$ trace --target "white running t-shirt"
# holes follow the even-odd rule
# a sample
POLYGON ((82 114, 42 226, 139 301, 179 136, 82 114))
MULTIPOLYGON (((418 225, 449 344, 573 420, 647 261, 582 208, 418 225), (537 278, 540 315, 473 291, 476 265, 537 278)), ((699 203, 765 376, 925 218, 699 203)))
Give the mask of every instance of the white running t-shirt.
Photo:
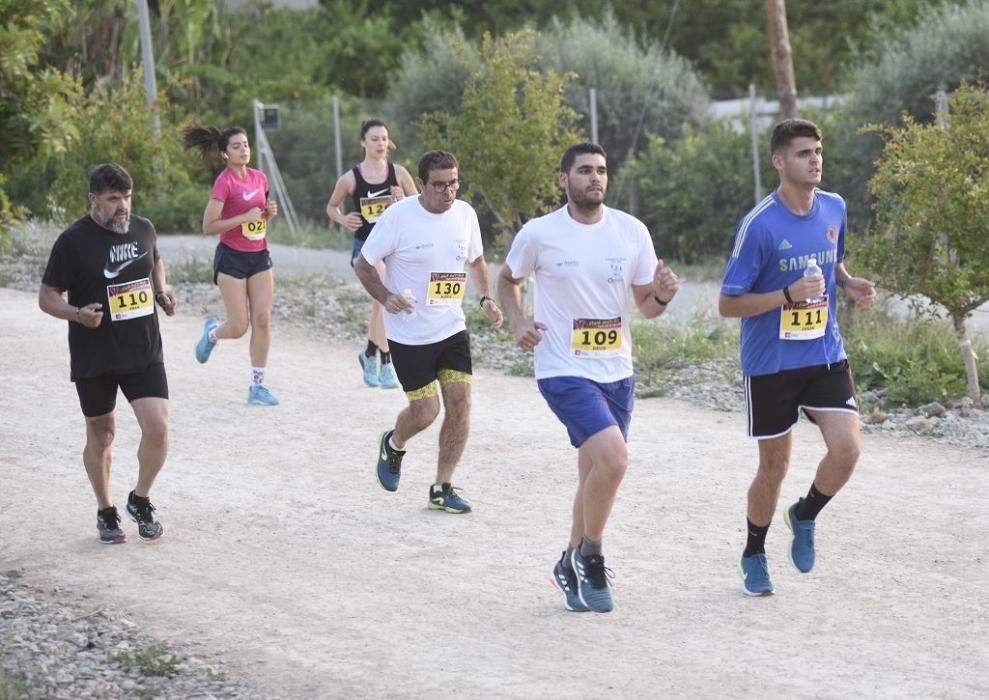
POLYGON ((424 208, 417 197, 408 197, 390 206, 377 221, 360 253, 371 266, 384 259, 386 266, 385 285, 392 293, 403 294, 409 289, 416 300, 415 313, 384 313, 386 334, 389 340, 408 345, 425 345, 441 341, 466 328, 462 305, 466 284, 466 265, 481 256, 483 251, 478 219, 473 207, 461 200, 455 200, 453 208, 440 214, 431 213, 424 208))
POLYGON ((573 220, 565 205, 553 213, 528 221, 515 237, 506 261, 513 277, 519 280, 535 272, 534 320, 548 326, 534 352, 536 379, 560 376, 579 376, 603 383, 621 380, 633 374, 629 312, 633 299, 629 286, 651 284, 657 263, 657 258, 649 232, 643 223, 623 212, 605 206, 601 221, 589 226, 573 220))

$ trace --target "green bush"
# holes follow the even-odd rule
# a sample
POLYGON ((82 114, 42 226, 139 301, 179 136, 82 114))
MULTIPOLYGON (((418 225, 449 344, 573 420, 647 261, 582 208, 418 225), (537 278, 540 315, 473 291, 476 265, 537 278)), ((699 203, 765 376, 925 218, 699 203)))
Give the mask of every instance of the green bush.
MULTIPOLYGON (((727 122, 712 122, 700 130, 686 129, 682 139, 671 144, 658 136, 650 138, 647 149, 640 157, 627 163, 612 190, 622 190, 632 179, 637 183, 639 207, 638 216, 648 226, 660 257, 691 263, 715 258, 722 260, 729 254, 738 221, 755 205, 750 135, 736 133, 727 122)), ((776 185, 776 176, 767 156, 763 155, 761 161, 764 190, 776 185)))
MULTIPOLYGON (((890 404, 916 406, 936 400, 941 401, 958 398, 965 394, 965 372, 956 337, 948 321, 915 316, 907 318, 889 313, 885 308, 843 309, 841 326, 846 348, 858 389, 885 389, 890 404)), ((984 386, 989 381, 989 363, 984 363, 980 368, 980 380, 984 386)), ((980 353, 989 347, 979 335, 975 340, 975 352, 980 353)))
POLYGON ((205 186, 189 184, 169 193, 156 192, 142 198, 143 203, 140 209, 135 208, 135 212, 151 220, 159 234, 166 233, 201 233, 202 217, 210 192, 205 186))
POLYGON ((686 60, 662 48, 658 41, 638 42, 630 29, 620 24, 609 9, 601 20, 576 17, 565 23, 555 18, 539 36, 537 45, 544 69, 551 69, 561 74, 573 73, 575 77, 567 86, 565 102, 582 116, 581 130, 590 134, 589 88, 595 88, 597 93, 598 140, 608 151, 612 168, 616 169, 629 155, 645 150, 647 132, 669 139, 679 138, 686 124, 696 126, 705 122, 709 99, 703 84, 686 60))
POLYGON ((682 325, 659 321, 638 321, 632 323, 633 350, 636 372, 646 386, 652 384, 655 372, 667 367, 676 368, 686 363, 737 357, 739 332, 738 324, 730 324, 719 322, 712 323, 696 317, 692 322, 682 325))

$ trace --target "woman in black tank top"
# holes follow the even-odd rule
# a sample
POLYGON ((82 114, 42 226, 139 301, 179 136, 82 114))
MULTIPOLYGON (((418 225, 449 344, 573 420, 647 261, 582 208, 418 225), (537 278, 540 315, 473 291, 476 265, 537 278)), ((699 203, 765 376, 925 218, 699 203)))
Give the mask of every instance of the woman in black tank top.
MULTIPOLYGON (((362 123, 360 141, 365 153, 363 161, 342 176, 337 182, 326 208, 327 216, 334 222, 353 233, 352 264, 371 231, 375 222, 390 204, 407 195, 417 195, 417 190, 414 181, 406 169, 387 160, 390 142, 386 125, 381 120, 371 119, 362 123), (353 210, 345 215, 341 209, 347 198, 351 199, 353 210)), ((398 387, 398 381, 391 363, 388 343, 385 334, 382 306, 376 301, 372 300, 368 329, 367 349, 359 353, 358 359, 362 368, 364 381, 368 386, 388 389, 398 387), (377 358, 379 350, 381 357, 380 366, 377 358)), ((384 267, 382 263, 377 271, 384 279, 384 267)))

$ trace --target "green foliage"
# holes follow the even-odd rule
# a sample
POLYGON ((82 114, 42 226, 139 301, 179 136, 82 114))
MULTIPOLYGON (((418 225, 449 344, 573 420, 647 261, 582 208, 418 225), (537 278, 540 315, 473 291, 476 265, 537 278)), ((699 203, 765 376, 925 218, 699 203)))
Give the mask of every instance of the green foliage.
POLYGON ((627 156, 638 152, 645 141, 646 131, 672 140, 681 135, 685 125, 697 125, 705 122, 708 99, 704 86, 684 59, 665 50, 655 40, 640 46, 631 31, 620 24, 610 10, 601 21, 577 17, 565 23, 555 18, 538 38, 538 48, 543 66, 560 74, 574 73, 575 78, 567 84, 566 103, 582 116, 581 127, 584 132, 590 132, 589 88, 595 88, 597 93, 598 141, 608 150, 611 167, 616 168, 627 156))
MULTIPOLYGON (((870 389, 883 389, 887 391, 887 399, 893 405, 916 406, 936 400, 942 401, 956 398, 965 394, 965 371, 955 335, 949 323, 940 319, 895 316, 880 308, 852 309, 842 315, 842 334, 859 391, 870 389)), ((982 384, 989 382, 989 363, 979 371, 982 384)), ((979 338, 976 349, 980 353, 987 349, 985 341, 979 338)))
POLYGON ((394 121, 389 124, 390 134, 402 144, 415 151, 432 149, 436 144, 423 143, 413 126, 426 114, 440 113, 459 114, 465 85, 471 77, 483 70, 483 64, 477 47, 465 39, 460 27, 446 28, 431 19, 423 24, 423 46, 412 46, 403 52, 382 109, 394 121))
POLYGON ((931 121, 935 110, 934 94, 941 86, 950 91, 955 89, 964 81, 972 82, 983 78, 985 69, 989 64, 989 0, 970 0, 961 4, 950 3, 924 11, 916 23, 885 44, 876 61, 861 66, 852 77, 854 111, 862 121, 896 123, 905 112, 920 121, 931 121))
POLYGON ((869 189, 876 198, 876 222, 857 251, 883 287, 903 296, 919 294, 946 308, 952 316, 965 316, 989 299, 989 170, 989 93, 984 89, 963 85, 950 101, 951 112, 945 116, 945 126, 923 125, 906 116, 903 128, 887 127, 879 129, 887 140, 869 189))
POLYGON ((640 321, 632 323, 633 348, 636 372, 644 384, 651 385, 657 372, 665 368, 674 368, 686 363, 733 357, 737 355, 738 339, 738 324, 713 323, 697 318, 682 326, 660 321, 640 321))
POLYGON ((576 115, 561 101, 567 78, 551 70, 544 73, 538 70, 533 33, 523 32, 495 39, 487 35, 483 38, 480 55, 485 69, 476 71, 469 77, 463 96, 461 114, 442 113, 429 115, 422 122, 423 140, 455 153, 461 166, 462 178, 470 187, 469 195, 475 203, 494 216, 501 234, 508 236, 515 233, 524 221, 555 208, 559 203, 558 166, 563 150, 582 139, 572 127, 576 115))
MULTIPOLYGON (((134 211, 141 212, 144 204, 179 189, 188 182, 189 156, 181 150, 178 118, 167 103, 161 101, 158 108, 161 119, 161 138, 155 137, 155 114, 145 106, 145 91, 138 74, 125 79, 119 88, 95 91, 76 104, 73 119, 82 137, 71 142, 64 153, 55 161, 54 179, 51 186, 52 209, 47 214, 64 212, 68 218, 75 217, 87 209, 88 173, 98 163, 115 162, 126 168, 134 181, 134 211)), ((200 216, 203 204, 198 209, 200 216)))
MULTIPOLYGON (((755 203, 750 135, 737 133, 725 122, 712 122, 701 130, 686 129, 682 139, 671 144, 660 137, 651 137, 643 155, 627 163, 616 189, 622 189, 629 181, 635 181, 639 194, 639 215, 652 234, 658 253, 663 257, 693 263, 727 256, 738 221, 755 203)), ((763 187, 773 187, 776 177, 766 156, 761 158, 763 187)))
MULTIPOLYGON (((175 191, 142 192, 140 209, 135 205, 135 212, 151 220, 159 234, 176 233, 201 233, 202 216, 209 196, 207 187, 198 183, 190 183, 178 187, 175 191)), ((138 188, 137 182, 134 189, 138 188)))
POLYGON ((132 652, 119 652, 111 655, 111 658, 127 668, 135 670, 146 676, 170 676, 175 673, 180 663, 179 659, 160 645, 153 644, 145 648, 132 652))

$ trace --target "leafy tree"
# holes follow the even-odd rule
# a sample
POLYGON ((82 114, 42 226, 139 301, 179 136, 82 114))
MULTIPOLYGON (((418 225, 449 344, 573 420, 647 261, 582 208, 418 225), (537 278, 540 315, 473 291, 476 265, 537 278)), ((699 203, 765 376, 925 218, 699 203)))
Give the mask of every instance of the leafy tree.
POLYGON ((454 152, 460 163, 464 181, 469 184, 471 198, 493 216, 501 233, 509 237, 528 219, 551 210, 559 204, 558 173, 559 160, 564 150, 582 137, 573 127, 576 114, 563 104, 563 94, 568 78, 553 71, 539 72, 534 33, 522 32, 495 39, 486 34, 482 40, 479 57, 485 67, 470 74, 461 102, 462 110, 459 114, 435 113, 427 116, 420 125, 424 142, 454 152))
MULTIPOLYGON (((628 162, 612 191, 621 188, 621 181, 636 180, 639 192, 639 216, 648 227, 661 256, 691 263, 723 259, 730 248, 737 222, 754 205, 754 192, 750 135, 737 133, 727 123, 714 121, 701 130, 687 129, 679 141, 669 142, 659 137, 650 137, 644 154, 628 162)), ((771 184, 774 172, 765 156, 762 160, 762 182, 771 184)))
POLYGON ((951 113, 945 116, 943 125, 924 125, 905 115, 903 127, 877 127, 887 140, 869 189, 876 198, 876 220, 865 241, 856 249, 882 286, 904 297, 922 296, 947 310, 959 341, 966 371, 969 396, 979 401, 979 384, 976 361, 966 329, 966 321, 973 311, 989 299, 989 165, 989 91, 964 84, 950 100, 951 113))
POLYGON ((582 116, 581 125, 585 131, 590 131, 589 88, 596 88, 598 113, 598 141, 608 150, 613 168, 644 147, 646 132, 672 139, 679 137, 685 126, 705 122, 708 100, 705 88, 684 59, 665 50, 656 41, 640 46, 630 30, 621 26, 613 14, 608 12, 601 21, 576 18, 564 23, 555 19, 539 36, 537 44, 542 57, 542 65, 561 74, 572 73, 576 76, 567 85, 565 102, 582 116))
POLYGON ((925 11, 915 25, 904 30, 883 47, 876 61, 863 64, 852 77, 853 95, 852 106, 861 120, 896 123, 904 113, 920 121, 932 120, 935 110, 934 94, 940 87, 951 92, 963 82, 981 79, 989 61, 989 43, 985 39, 989 31, 989 0, 970 0, 960 5, 950 5, 925 11))
MULTIPOLYGON (((25 170, 29 162, 43 163, 65 149, 76 134, 69 102, 79 93, 79 85, 60 71, 44 65, 42 54, 47 34, 60 28, 69 9, 67 0, 45 0, 29 3, 18 3, 2 0, 0 4, 0 145, 0 187, 8 187, 5 183, 15 169, 25 170)), ((9 227, 24 213, 11 203, 6 190, 0 188, 0 248, 9 244, 9 227)))

